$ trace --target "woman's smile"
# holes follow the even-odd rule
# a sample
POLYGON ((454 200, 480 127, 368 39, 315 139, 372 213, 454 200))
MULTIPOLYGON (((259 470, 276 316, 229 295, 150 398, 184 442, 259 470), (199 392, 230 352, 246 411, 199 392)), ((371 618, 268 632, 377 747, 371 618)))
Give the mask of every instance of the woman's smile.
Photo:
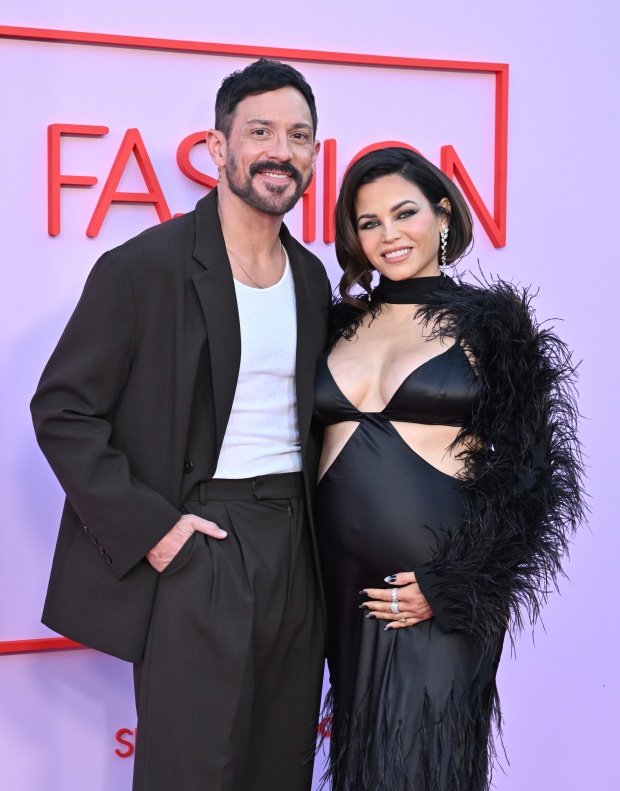
POLYGON ((391 263, 398 263, 408 258, 413 248, 411 246, 407 247, 400 247, 394 250, 384 252, 381 254, 385 259, 391 263))

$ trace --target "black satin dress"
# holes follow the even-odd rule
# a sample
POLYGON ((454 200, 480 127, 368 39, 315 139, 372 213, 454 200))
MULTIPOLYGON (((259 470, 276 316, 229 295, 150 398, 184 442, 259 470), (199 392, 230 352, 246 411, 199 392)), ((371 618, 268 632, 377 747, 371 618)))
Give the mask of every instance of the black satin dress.
POLYGON ((332 730, 328 778, 334 791, 475 791, 486 788, 489 725, 495 694, 495 678, 500 648, 487 654, 465 632, 444 632, 433 619, 407 628, 384 631, 387 621, 367 618, 359 591, 367 587, 386 588, 385 576, 403 571, 412 571, 428 562, 447 532, 463 520, 467 495, 463 482, 437 469, 422 458, 401 438, 392 421, 460 426, 472 415, 478 392, 475 374, 461 346, 454 344, 416 369, 406 378, 381 413, 364 413, 354 407, 337 387, 324 357, 318 369, 315 418, 324 425, 353 420, 359 424, 317 486, 316 521, 327 601, 328 623, 328 661, 331 680, 332 730))

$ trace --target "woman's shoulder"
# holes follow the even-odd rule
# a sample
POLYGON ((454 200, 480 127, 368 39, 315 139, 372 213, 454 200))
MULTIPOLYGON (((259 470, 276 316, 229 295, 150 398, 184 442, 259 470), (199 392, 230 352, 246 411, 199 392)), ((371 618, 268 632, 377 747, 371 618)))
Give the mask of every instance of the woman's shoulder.
MULTIPOLYGON (((333 297, 330 309, 331 320, 336 324, 345 326, 350 322, 362 317, 366 311, 338 297, 333 297)), ((367 298, 360 298, 360 301, 367 303, 367 298)))
MULTIPOLYGON (((441 279, 438 289, 420 309, 418 315, 435 327, 439 333, 471 341, 491 336, 498 340, 522 340, 535 333, 538 326, 532 304, 532 299, 535 294, 531 289, 499 278, 481 275, 472 282, 458 277, 445 277, 441 279)), ((355 296, 361 307, 339 298, 334 298, 330 309, 329 332, 329 350, 342 338, 348 339, 353 337, 363 318, 368 314, 375 316, 380 307, 371 296, 355 296)))
POLYGON ((342 338, 351 338, 365 315, 367 311, 339 298, 334 297, 329 311, 328 334, 328 343, 327 350, 330 351, 337 342, 342 338))
POLYGON ((446 277, 442 291, 448 299, 461 299, 466 303, 483 306, 489 304, 511 306, 515 304, 528 306, 533 295, 531 287, 524 286, 498 277, 480 275, 474 277, 470 280, 465 280, 459 276, 454 278, 446 277))
POLYGON ((458 316, 460 324, 493 333, 499 332, 500 336, 513 336, 522 337, 536 329, 537 323, 532 302, 535 292, 529 287, 519 285, 497 277, 480 277, 473 282, 458 279, 446 278, 446 283, 439 296, 431 307, 458 316))

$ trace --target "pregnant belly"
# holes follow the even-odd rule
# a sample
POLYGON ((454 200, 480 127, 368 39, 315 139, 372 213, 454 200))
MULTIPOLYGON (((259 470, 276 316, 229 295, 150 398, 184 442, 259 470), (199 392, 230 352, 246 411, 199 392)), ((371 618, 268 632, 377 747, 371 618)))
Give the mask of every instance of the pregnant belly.
POLYGON ((384 586, 383 579, 387 574, 410 570, 427 562, 450 529, 458 527, 464 516, 466 500, 462 482, 436 469, 412 450, 389 422, 362 421, 319 483, 315 506, 317 533, 326 577, 341 574, 345 568, 365 586, 384 586))

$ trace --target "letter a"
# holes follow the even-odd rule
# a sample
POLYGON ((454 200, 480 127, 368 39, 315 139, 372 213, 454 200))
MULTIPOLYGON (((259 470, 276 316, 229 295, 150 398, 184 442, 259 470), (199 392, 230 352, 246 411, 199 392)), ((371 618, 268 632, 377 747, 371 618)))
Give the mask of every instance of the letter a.
POLYGON ((111 203, 128 203, 151 204, 155 207, 160 221, 164 222, 172 217, 151 162, 138 129, 133 128, 127 130, 109 174, 86 232, 87 237, 95 238, 98 234, 111 203), (146 193, 126 192, 117 191, 118 185, 132 152, 135 157, 148 190, 146 193))

